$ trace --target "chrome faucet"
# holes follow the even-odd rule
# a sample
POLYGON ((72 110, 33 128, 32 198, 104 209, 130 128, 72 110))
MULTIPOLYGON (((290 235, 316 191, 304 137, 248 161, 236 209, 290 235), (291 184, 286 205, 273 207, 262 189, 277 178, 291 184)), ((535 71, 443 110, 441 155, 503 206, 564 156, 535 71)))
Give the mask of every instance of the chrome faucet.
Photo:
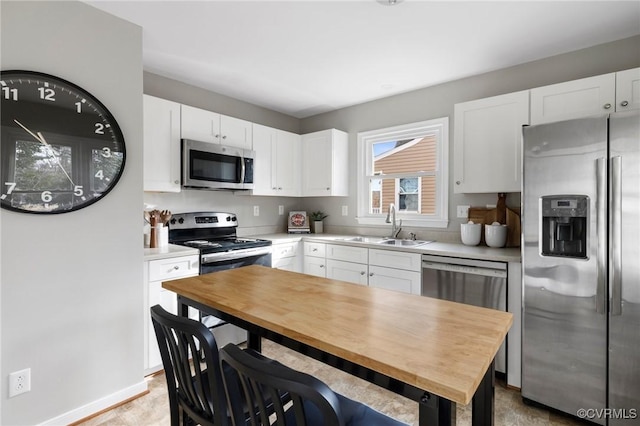
POLYGON ((390 202, 388 213, 385 222, 387 223, 391 223, 391 233, 390 238, 396 238, 401 230, 402 219, 397 224, 396 217, 396 209, 394 204, 390 202))

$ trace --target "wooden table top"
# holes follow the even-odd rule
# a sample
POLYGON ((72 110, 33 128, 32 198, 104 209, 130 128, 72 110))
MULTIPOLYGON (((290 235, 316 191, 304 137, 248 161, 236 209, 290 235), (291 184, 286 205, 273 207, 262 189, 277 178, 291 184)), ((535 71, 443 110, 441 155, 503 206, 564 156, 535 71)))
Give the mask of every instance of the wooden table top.
POLYGON ((164 282, 163 287, 181 295, 257 325, 453 401, 465 405, 469 403, 514 320, 510 313, 354 284, 255 265, 214 273, 164 282))

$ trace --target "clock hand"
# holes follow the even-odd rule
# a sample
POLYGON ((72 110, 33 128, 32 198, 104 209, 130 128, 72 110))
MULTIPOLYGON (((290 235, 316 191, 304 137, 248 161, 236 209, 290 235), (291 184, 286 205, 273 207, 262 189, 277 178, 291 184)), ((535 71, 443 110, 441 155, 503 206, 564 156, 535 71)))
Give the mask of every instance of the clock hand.
POLYGON ((38 137, 37 139, 47 147, 56 161, 57 163, 73 186, 75 188, 75 184, 68 174, 65 169, 62 165, 60 161, 59 156, 58 157, 50 144, 48 144, 41 132, 36 133, 38 137))
POLYGON ((55 153, 51 145, 47 143, 42 134, 39 132, 35 134, 25 126, 16 119, 14 119, 14 122, 24 129, 28 133, 32 136, 39 142, 46 146, 53 157, 63 172, 74 188, 75 188, 75 184, 60 162, 59 157, 55 153))
POLYGON ((21 127, 38 141, 42 143, 42 140, 35 134, 25 126, 16 119, 13 121, 21 127))

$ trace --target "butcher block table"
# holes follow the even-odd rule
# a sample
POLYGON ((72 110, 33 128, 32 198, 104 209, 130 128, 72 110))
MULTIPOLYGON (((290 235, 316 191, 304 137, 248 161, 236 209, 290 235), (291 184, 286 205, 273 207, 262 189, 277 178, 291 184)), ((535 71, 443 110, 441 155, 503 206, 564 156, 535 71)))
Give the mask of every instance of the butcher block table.
POLYGON ((246 329, 249 347, 260 350, 260 338, 264 337, 419 402, 420 425, 455 425, 456 402, 465 405, 473 401, 472 425, 492 425, 494 414, 494 358, 513 321, 510 313, 354 284, 254 265, 164 282, 162 287, 177 293, 181 316, 187 316, 187 306, 192 306, 246 329))

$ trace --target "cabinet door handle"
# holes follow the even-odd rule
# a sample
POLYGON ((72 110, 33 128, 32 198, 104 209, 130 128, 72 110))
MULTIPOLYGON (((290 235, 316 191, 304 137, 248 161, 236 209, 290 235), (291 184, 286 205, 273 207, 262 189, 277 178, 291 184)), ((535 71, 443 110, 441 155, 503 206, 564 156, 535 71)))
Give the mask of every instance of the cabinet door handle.
POLYGON ((624 107, 628 106, 629 102, 625 100, 626 101, 623 101, 619 104, 623 107, 624 107))
POLYGON ((214 136, 215 138, 219 138, 221 136, 219 134, 215 134, 214 136))
POLYGON ((604 109, 609 109, 611 108, 611 104, 609 103, 608 103, 604 105, 604 109))
POLYGON ((227 138, 226 134, 225 136, 224 134, 222 137, 223 140, 227 138))
POLYGON ((365 271, 361 271, 360 275, 361 273, 361 276, 363 276, 367 273, 365 271))
POLYGON ((325 265, 321 264, 323 265, 319 265, 320 268, 324 268, 325 265))
POLYGON ((462 183, 460 181, 456 181, 456 185, 460 185, 462 183))

